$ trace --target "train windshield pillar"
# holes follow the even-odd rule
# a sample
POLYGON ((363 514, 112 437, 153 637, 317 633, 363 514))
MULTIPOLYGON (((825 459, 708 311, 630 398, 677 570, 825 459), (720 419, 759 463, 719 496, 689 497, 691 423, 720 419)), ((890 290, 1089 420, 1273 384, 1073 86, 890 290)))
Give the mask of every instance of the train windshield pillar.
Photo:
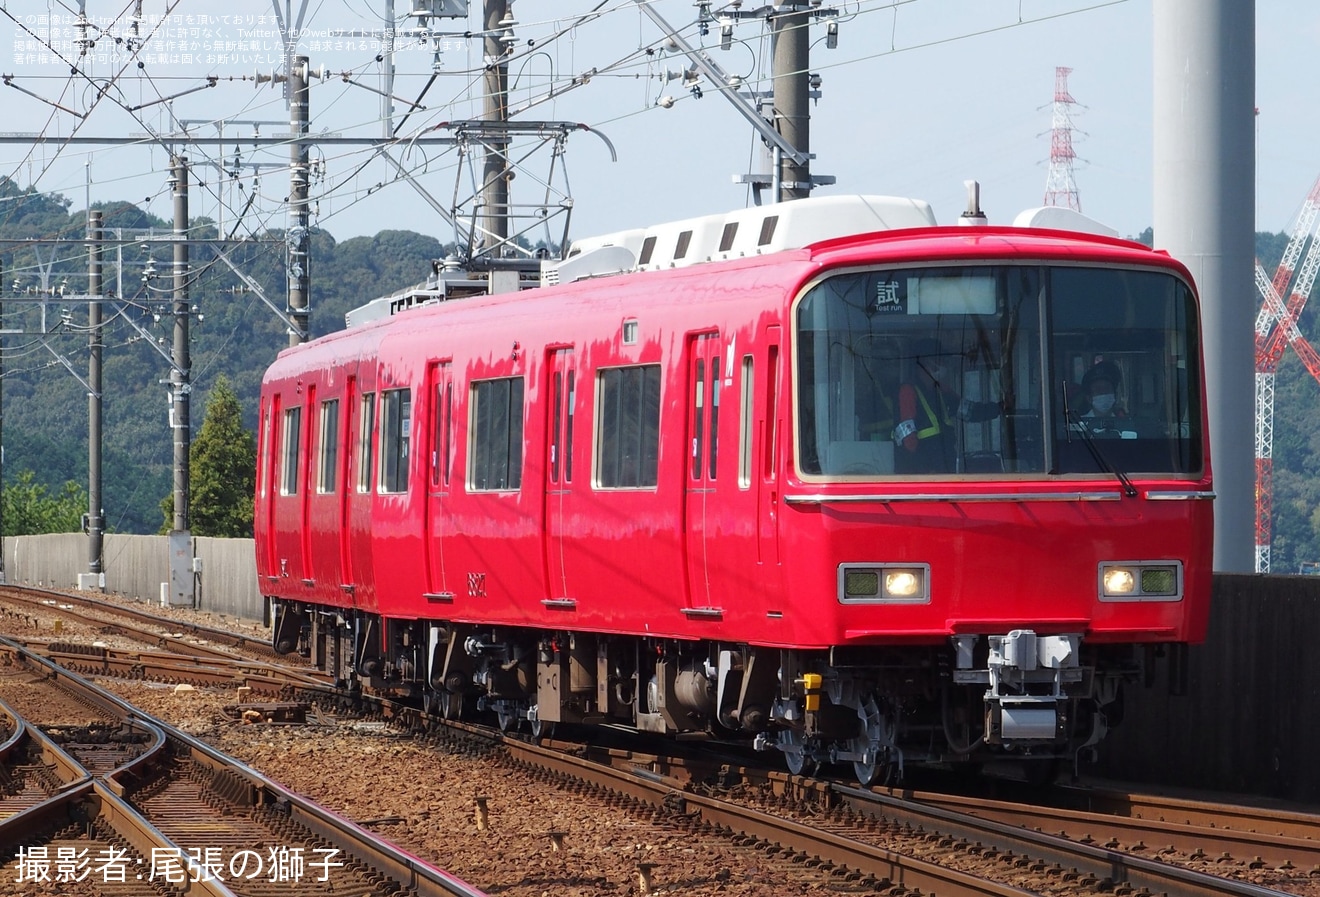
POLYGON ((799 473, 807 477, 865 479, 905 476, 1091 475, 1112 470, 1159 475, 1198 476, 1202 465, 1195 302, 1187 285, 1167 272, 1118 267, 1018 265, 946 265, 843 272, 823 277, 806 290, 796 305, 796 459, 799 473))

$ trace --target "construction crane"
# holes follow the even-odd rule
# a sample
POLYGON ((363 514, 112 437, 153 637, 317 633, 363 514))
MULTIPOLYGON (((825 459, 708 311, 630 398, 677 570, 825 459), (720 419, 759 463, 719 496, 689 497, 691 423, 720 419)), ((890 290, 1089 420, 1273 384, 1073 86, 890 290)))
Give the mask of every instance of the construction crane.
POLYGON ((1312 377, 1320 383, 1320 356, 1298 329, 1297 322, 1308 298, 1320 266, 1320 239, 1312 239, 1320 209, 1320 181, 1319 177, 1304 201, 1273 279, 1268 279, 1258 259, 1255 266, 1257 288, 1263 300, 1255 324, 1255 372, 1256 384, 1255 459, 1256 489, 1255 538, 1255 568, 1258 573, 1270 573, 1273 499, 1272 469, 1273 416, 1275 376, 1286 347, 1291 346, 1312 377))

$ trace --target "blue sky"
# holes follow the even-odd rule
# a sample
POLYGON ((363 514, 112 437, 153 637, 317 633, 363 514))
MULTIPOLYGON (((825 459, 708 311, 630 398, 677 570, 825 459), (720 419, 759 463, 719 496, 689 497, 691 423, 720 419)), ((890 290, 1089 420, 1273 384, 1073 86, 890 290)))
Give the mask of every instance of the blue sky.
MULTIPOLYGON (((964 202, 963 180, 977 178, 989 219, 1001 223, 1044 199, 1055 66, 1071 67, 1076 181, 1083 211, 1129 236, 1152 224, 1152 0, 856 0, 839 5, 838 48, 826 49, 824 25, 813 27, 812 69, 822 77, 822 94, 812 110, 813 171, 839 179, 827 192, 883 193, 927 199, 943 223, 955 220, 964 202)), ((699 100, 677 81, 661 83, 659 73, 685 68, 683 57, 659 51, 645 63, 615 64, 661 36, 632 0, 514 0, 519 52, 512 66, 511 103, 522 119, 583 122, 609 139, 619 156, 613 162, 604 142, 585 132, 570 137, 563 163, 574 202, 573 237, 741 207, 751 200, 732 178, 760 166, 751 128, 705 81, 699 100), (564 92, 569 77, 594 70, 590 83, 564 92), (594 9, 603 15, 568 30, 574 16, 594 9), (559 98, 534 103, 553 84, 559 98)), ((53 14, 64 38, 73 36, 68 9, 12 0, 0 25, 12 88, 3 93, 7 132, 46 134, 38 146, 0 145, 0 173, 73 199, 150 199, 151 212, 170 218, 166 154, 161 148, 56 148, 62 135, 122 135, 169 129, 168 108, 178 118, 288 120, 281 92, 254 79, 279 68, 278 53, 262 49, 275 39, 270 0, 231 0, 220 14, 244 18, 218 22, 215 4, 178 0, 165 20, 166 0, 147 0, 148 25, 158 25, 149 63, 114 81, 124 107, 195 89, 214 74, 218 84, 131 113, 102 100, 82 123, 50 103, 80 112, 94 102, 94 91, 57 60, 44 59, 14 19, 41 35, 40 16, 53 14)), ((1320 141, 1314 116, 1320 84, 1309 69, 1320 48, 1320 4, 1303 0, 1257 2, 1257 229, 1286 231, 1320 170, 1320 141)), ((375 43, 336 50, 343 31, 379 29, 385 0, 312 0, 301 50, 334 74, 312 86, 312 129, 375 136, 381 132, 375 43)), ((323 149, 326 179, 315 184, 315 222, 340 238, 401 227, 452 239, 452 230, 413 189, 360 149, 323 149)), ((192 212, 233 221, 249 196, 248 226, 285 226, 282 198, 288 194, 287 151, 244 152, 244 181, 221 190, 197 150, 191 154, 209 188, 193 193, 192 212)), ((454 36, 441 53, 441 74, 402 133, 480 114, 481 41, 454 36)), ((469 187, 453 151, 400 148, 399 157, 442 206, 469 187)), ((737 26, 732 49, 711 54, 724 69, 753 79, 766 48, 757 22, 737 26)), ((396 97, 415 98, 432 72, 432 53, 412 44, 396 53, 396 97)), ((513 183, 513 202, 536 204, 550 159, 542 152, 513 183)), ((86 0, 88 16, 122 39, 129 0, 86 0)), ((692 42, 699 42, 691 0, 654 0, 654 7, 692 42)), ((120 66, 106 55, 83 68, 106 85, 120 66)), ((441 22, 455 33, 479 27, 478 0, 468 23, 441 22)))

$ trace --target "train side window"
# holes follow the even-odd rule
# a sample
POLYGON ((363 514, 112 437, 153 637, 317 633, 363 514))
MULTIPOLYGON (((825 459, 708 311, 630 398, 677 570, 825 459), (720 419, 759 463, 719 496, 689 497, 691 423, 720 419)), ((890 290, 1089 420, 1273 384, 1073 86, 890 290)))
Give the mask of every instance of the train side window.
POLYGON ((552 424, 550 436, 551 440, 550 467, 550 482, 559 483, 559 471, 562 449, 560 444, 562 428, 561 420, 563 401, 563 373, 558 371, 553 374, 552 403, 552 424))
POLYGON ((448 486, 450 482, 453 432, 453 383, 446 383, 444 415, 445 425, 441 470, 443 485, 448 486))
POLYGON ((725 225, 722 232, 719 248, 719 252, 728 252, 732 247, 737 234, 738 222, 730 222, 725 225))
POLYGON ((550 427, 550 449, 548 461, 548 477, 550 483, 567 485, 572 482, 572 464, 575 382, 575 371, 570 368, 564 369, 571 361, 571 352, 561 352, 556 354, 555 363, 557 369, 553 371, 551 378, 552 407, 550 427))
POLYGON ((710 376, 710 416, 709 433, 708 476, 710 480, 716 480, 717 462, 718 436, 719 432, 718 425, 721 383, 720 375, 721 367, 720 356, 716 355, 711 359, 710 376))
POLYGON ((471 407, 469 488, 474 491, 507 491, 520 489, 521 480, 524 382, 521 376, 474 382, 471 388, 471 407))
POLYGON ((375 393, 363 393, 361 400, 361 411, 357 444, 358 463, 357 492, 362 493, 369 493, 371 489, 374 454, 374 441, 372 437, 374 427, 375 393))
POLYGON ((260 476, 259 493, 263 498, 268 494, 270 473, 270 469, 273 463, 271 455, 272 451, 271 444, 272 430, 270 408, 263 410, 262 416, 260 442, 260 464, 259 468, 260 476))
POLYGON ((691 477, 695 480, 701 478, 702 461, 705 440, 703 407, 704 403, 705 379, 705 366, 704 359, 697 359, 695 365, 693 407, 693 435, 691 451, 692 455, 691 477))
POLYGON ((567 374, 567 385, 566 424, 564 436, 564 453, 563 462, 565 483, 572 482, 573 434, 575 398, 575 372, 571 369, 567 374))
POLYGON ((677 260, 685 258, 691 242, 692 234, 692 230, 687 230, 680 233, 677 240, 674 252, 674 259, 677 260))
POLYGON ((638 265, 644 265, 649 264, 653 255, 657 239, 655 235, 645 237, 638 260, 638 265))
POLYGON ((738 483, 740 488, 750 488, 754 389, 754 364, 752 355, 745 355, 742 360, 740 409, 738 483))
POLYGON ((446 379, 436 387, 436 404, 433 416, 433 434, 431 461, 431 485, 448 487, 450 474, 450 453, 452 425, 453 384, 446 379))
POLYGON ((776 456, 778 433, 777 387, 780 374, 779 369, 779 348, 777 343, 768 346, 766 373, 765 434, 763 449, 763 463, 761 476, 765 482, 772 482, 775 477, 777 460, 776 456))
POLYGON ((401 493, 407 491, 408 479, 409 446, 411 439, 411 398, 409 388, 386 390, 381 392, 381 447, 379 481, 378 485, 380 493, 401 493))
POLYGON ((602 369, 598 374, 597 397, 598 440, 596 454, 595 485, 599 488, 644 488, 657 486, 658 470, 661 371, 659 364, 602 369))
POLYGON ((319 455, 317 493, 335 493, 337 486, 335 479, 339 441, 339 399, 332 399, 321 402, 319 432, 319 455))
POLYGON ((283 436, 281 495, 295 495, 298 490, 298 476, 301 422, 301 406, 285 410, 283 436))

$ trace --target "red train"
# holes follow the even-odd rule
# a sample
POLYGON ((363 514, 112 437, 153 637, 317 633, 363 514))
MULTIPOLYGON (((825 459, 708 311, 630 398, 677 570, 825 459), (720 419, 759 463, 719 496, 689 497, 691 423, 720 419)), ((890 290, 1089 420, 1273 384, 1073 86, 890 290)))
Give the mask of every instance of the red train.
POLYGON ((1181 682, 1188 645, 1203 640, 1208 618, 1213 510, 1196 292, 1186 269, 1165 254, 1107 236, 1025 227, 937 227, 925 204, 877 197, 833 197, 762 207, 579 243, 539 289, 465 297, 455 275, 393 299, 393 313, 284 352, 266 373, 262 394, 256 537, 259 580, 275 611, 274 640, 364 688, 412 696, 450 715, 493 710, 502 726, 611 722, 650 731, 748 740, 783 753, 793 771, 820 761, 851 762, 862 782, 896 779, 906 763, 978 762, 1017 756, 1047 770, 1090 749, 1121 716, 1124 687, 1153 683, 1160 662, 1171 686, 1181 682))

